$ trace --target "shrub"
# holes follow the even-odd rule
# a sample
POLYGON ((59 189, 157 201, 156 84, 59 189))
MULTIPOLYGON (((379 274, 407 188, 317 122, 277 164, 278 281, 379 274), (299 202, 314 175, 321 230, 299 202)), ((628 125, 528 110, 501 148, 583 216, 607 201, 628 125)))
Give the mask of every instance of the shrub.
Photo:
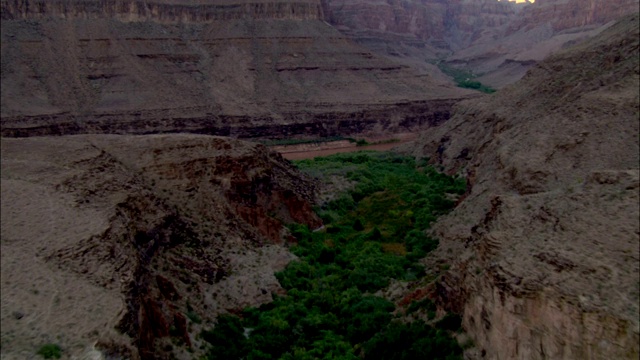
POLYGON ((436 330, 422 322, 414 322, 406 324, 399 322, 391 322, 389 326, 365 343, 364 347, 365 351, 364 359, 397 360, 430 359, 445 359, 449 360, 462 359, 462 350, 455 339, 449 337, 446 333, 436 330))
POLYGON ((199 315, 195 312, 191 310, 189 311, 187 311, 186 316, 194 323, 199 324, 203 321, 202 320, 199 315))
POLYGON ((62 354, 62 350, 60 346, 59 345, 50 343, 51 344, 46 344, 41 347, 38 351, 37 354, 42 356, 45 359, 50 359, 54 358, 57 359, 61 358, 62 354))
POLYGON ((359 218, 354 221, 353 228, 356 231, 360 231, 364 230, 364 227, 360 219, 359 218))
POLYGON ((424 234, 424 232, 416 230, 410 230, 405 237, 405 241, 407 249, 412 255, 411 259, 418 259, 424 257, 428 253, 436 249, 438 245, 438 241, 430 238, 424 234))
POLYGON ((207 360, 219 360, 241 359, 247 352, 247 343, 244 335, 244 331, 239 318, 229 315, 219 315, 216 326, 211 331, 203 331, 201 335, 203 339, 212 345, 213 349, 208 354, 207 360))
POLYGON ((428 312, 435 311, 436 307, 434 303, 428 298, 424 298, 424 299, 417 301, 412 302, 409 307, 407 311, 407 313, 411 313, 416 311, 419 309, 424 309, 428 311, 428 312))
POLYGON ((343 322, 343 326, 347 329, 346 337, 354 343, 359 343, 365 341, 370 338, 376 333, 385 327, 391 319, 390 312, 394 310, 395 306, 387 300, 379 297, 371 296, 365 296, 358 302, 342 311, 342 319, 349 319, 343 322))

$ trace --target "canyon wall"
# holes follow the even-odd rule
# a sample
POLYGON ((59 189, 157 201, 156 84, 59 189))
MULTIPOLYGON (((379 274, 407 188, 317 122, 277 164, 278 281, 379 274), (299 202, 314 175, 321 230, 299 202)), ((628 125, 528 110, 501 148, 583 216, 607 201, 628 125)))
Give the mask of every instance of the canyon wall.
POLYGON ((431 295, 444 306, 463 314, 463 324, 487 359, 635 359, 639 354, 640 247, 639 180, 640 144, 637 136, 640 131, 639 106, 639 20, 637 14, 626 18, 584 43, 553 55, 532 68, 522 80, 488 97, 459 103, 448 122, 424 134, 414 154, 425 156, 448 172, 467 177, 469 190, 464 199, 452 213, 440 219, 433 228, 433 234, 441 239, 440 260, 452 264, 431 295))
POLYGON ((191 132, 239 137, 268 136, 273 137, 342 135, 410 131, 446 120, 453 102, 473 95, 472 91, 460 89, 407 66, 376 55, 356 44, 321 20, 318 2, 231 2, 206 5, 202 2, 128 2, 70 2, 4 1, 3 5, 1 78, 3 91, 1 97, 2 136, 21 136, 96 133, 142 134, 165 132, 191 132))

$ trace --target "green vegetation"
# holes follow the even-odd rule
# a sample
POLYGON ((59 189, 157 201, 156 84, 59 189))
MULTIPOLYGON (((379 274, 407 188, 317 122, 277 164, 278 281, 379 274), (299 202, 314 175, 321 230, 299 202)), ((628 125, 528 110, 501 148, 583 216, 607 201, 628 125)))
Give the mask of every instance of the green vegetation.
MULTIPOLYGON (((352 190, 316 210, 327 226, 321 231, 313 231, 302 225, 291 225, 290 230, 299 243, 290 249, 300 258, 275 275, 288 294, 282 297, 274 296, 274 301, 259 308, 245 309, 240 317, 228 315, 220 316, 215 327, 201 335, 211 345, 206 359, 350 359, 461 359, 462 350, 450 333, 460 328, 455 318, 444 317, 436 328, 419 321, 408 322, 393 315, 396 305, 372 293, 389 285, 390 278, 410 281, 422 278, 425 269, 415 261, 437 247, 437 242, 423 234, 437 216, 451 209, 454 204, 450 194, 463 194, 466 182, 439 173, 431 167, 417 165, 413 159, 388 153, 358 152, 296 162, 301 170, 321 178, 331 175, 343 176, 356 183, 352 190)), ((422 301, 416 306, 433 312, 436 308, 430 302, 422 301)))
POLYGON ((37 354, 42 356, 45 359, 50 359, 54 358, 57 359, 61 358, 62 354, 62 350, 60 346, 56 344, 53 344, 49 343, 51 344, 46 344, 41 347, 38 351, 37 354))
POLYGON ((419 310, 419 309, 423 309, 427 311, 428 317, 429 319, 433 319, 435 316, 436 305, 428 298, 424 298, 423 300, 417 301, 412 302, 408 308, 406 312, 409 314, 419 310))
POLYGON ((487 93, 494 93, 496 90, 479 82, 474 80, 477 76, 470 71, 456 68, 450 66, 441 61, 435 62, 435 63, 442 72, 447 75, 453 78, 456 83, 458 87, 473 89, 487 93))

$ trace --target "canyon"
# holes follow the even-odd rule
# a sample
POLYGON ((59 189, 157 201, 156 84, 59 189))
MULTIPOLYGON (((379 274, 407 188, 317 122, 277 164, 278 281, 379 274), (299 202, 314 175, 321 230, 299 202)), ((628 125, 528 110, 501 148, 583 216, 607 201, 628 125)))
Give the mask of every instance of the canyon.
POLYGON ((139 134, 185 132, 248 138, 320 137, 361 134, 367 136, 424 129, 447 120, 455 102, 477 95, 477 91, 457 88, 436 64, 472 72, 483 83, 499 88, 518 80, 530 67, 551 53, 600 33, 616 17, 638 10, 638 0, 596 1, 542 1, 520 4, 490 0, 413 2, 242 0, 211 3, 206 1, 76 1, 4 0, 0 2, 2 21, 1 41, 2 91, 0 116, 3 136, 15 137, 91 133, 139 134))
POLYGON ((0 0, 1 21, 0 46, 1 243, 1 351, 3 359, 31 358, 42 343, 60 343, 66 358, 189 359, 205 355, 201 333, 221 314, 239 314, 244 307, 264 305, 285 292, 274 274, 296 258, 288 249, 297 242, 286 226, 295 223, 324 229, 313 208, 350 182, 337 179, 333 189, 299 171, 282 155, 252 140, 346 137, 374 139, 409 133, 411 140, 395 149, 467 180, 467 189, 452 212, 435 222, 429 234, 440 241, 439 248, 421 261, 434 283, 418 289, 396 284, 385 290, 394 301, 432 299, 440 316, 449 310, 462 316, 463 329, 474 343, 464 356, 469 359, 631 359, 639 357, 640 246, 639 201, 639 105, 638 15, 620 17, 638 11, 638 0, 542 0, 523 4, 486 0, 371 1, 367 0, 150 0, 0 0), (501 91, 491 95, 457 87, 441 70, 442 65, 468 72, 501 91))

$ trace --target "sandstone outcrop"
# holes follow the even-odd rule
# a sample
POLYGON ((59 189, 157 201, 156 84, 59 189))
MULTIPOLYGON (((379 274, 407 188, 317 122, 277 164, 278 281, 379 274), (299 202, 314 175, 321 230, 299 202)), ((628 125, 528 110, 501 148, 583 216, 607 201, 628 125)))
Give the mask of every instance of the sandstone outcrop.
POLYGON ((201 322, 210 322, 220 313, 272 301, 272 293, 282 291, 273 273, 285 266, 293 257, 283 245, 288 236, 283 224, 294 221, 318 228, 322 224, 310 208, 315 185, 300 175, 286 160, 262 146, 218 137, 199 135, 97 136, 86 135, 25 139, 2 139, 2 225, 1 229, 2 279, 2 358, 30 358, 44 343, 59 343, 66 356, 89 356, 97 350, 131 359, 191 358, 199 353, 201 322))
POLYGON ((286 137, 294 135, 322 136, 411 131, 447 119, 452 103, 474 94, 377 55, 356 44, 322 20, 320 3, 316 1, 228 1, 214 4, 201 1, 23 1, 2 0, 2 80, 1 110, 2 136, 23 136, 98 133, 135 134, 187 132, 240 137, 286 137))
POLYGON ((639 145, 639 18, 635 15, 624 19, 583 44, 555 54, 532 68, 522 80, 489 97, 460 103, 450 121, 424 134, 414 154, 425 156, 448 172, 468 177, 469 190, 465 198, 453 212, 438 221, 432 232, 441 239, 440 257, 452 262, 451 268, 440 280, 432 295, 443 305, 463 314, 463 325, 488 359, 633 359, 638 357, 640 280, 639 145))

